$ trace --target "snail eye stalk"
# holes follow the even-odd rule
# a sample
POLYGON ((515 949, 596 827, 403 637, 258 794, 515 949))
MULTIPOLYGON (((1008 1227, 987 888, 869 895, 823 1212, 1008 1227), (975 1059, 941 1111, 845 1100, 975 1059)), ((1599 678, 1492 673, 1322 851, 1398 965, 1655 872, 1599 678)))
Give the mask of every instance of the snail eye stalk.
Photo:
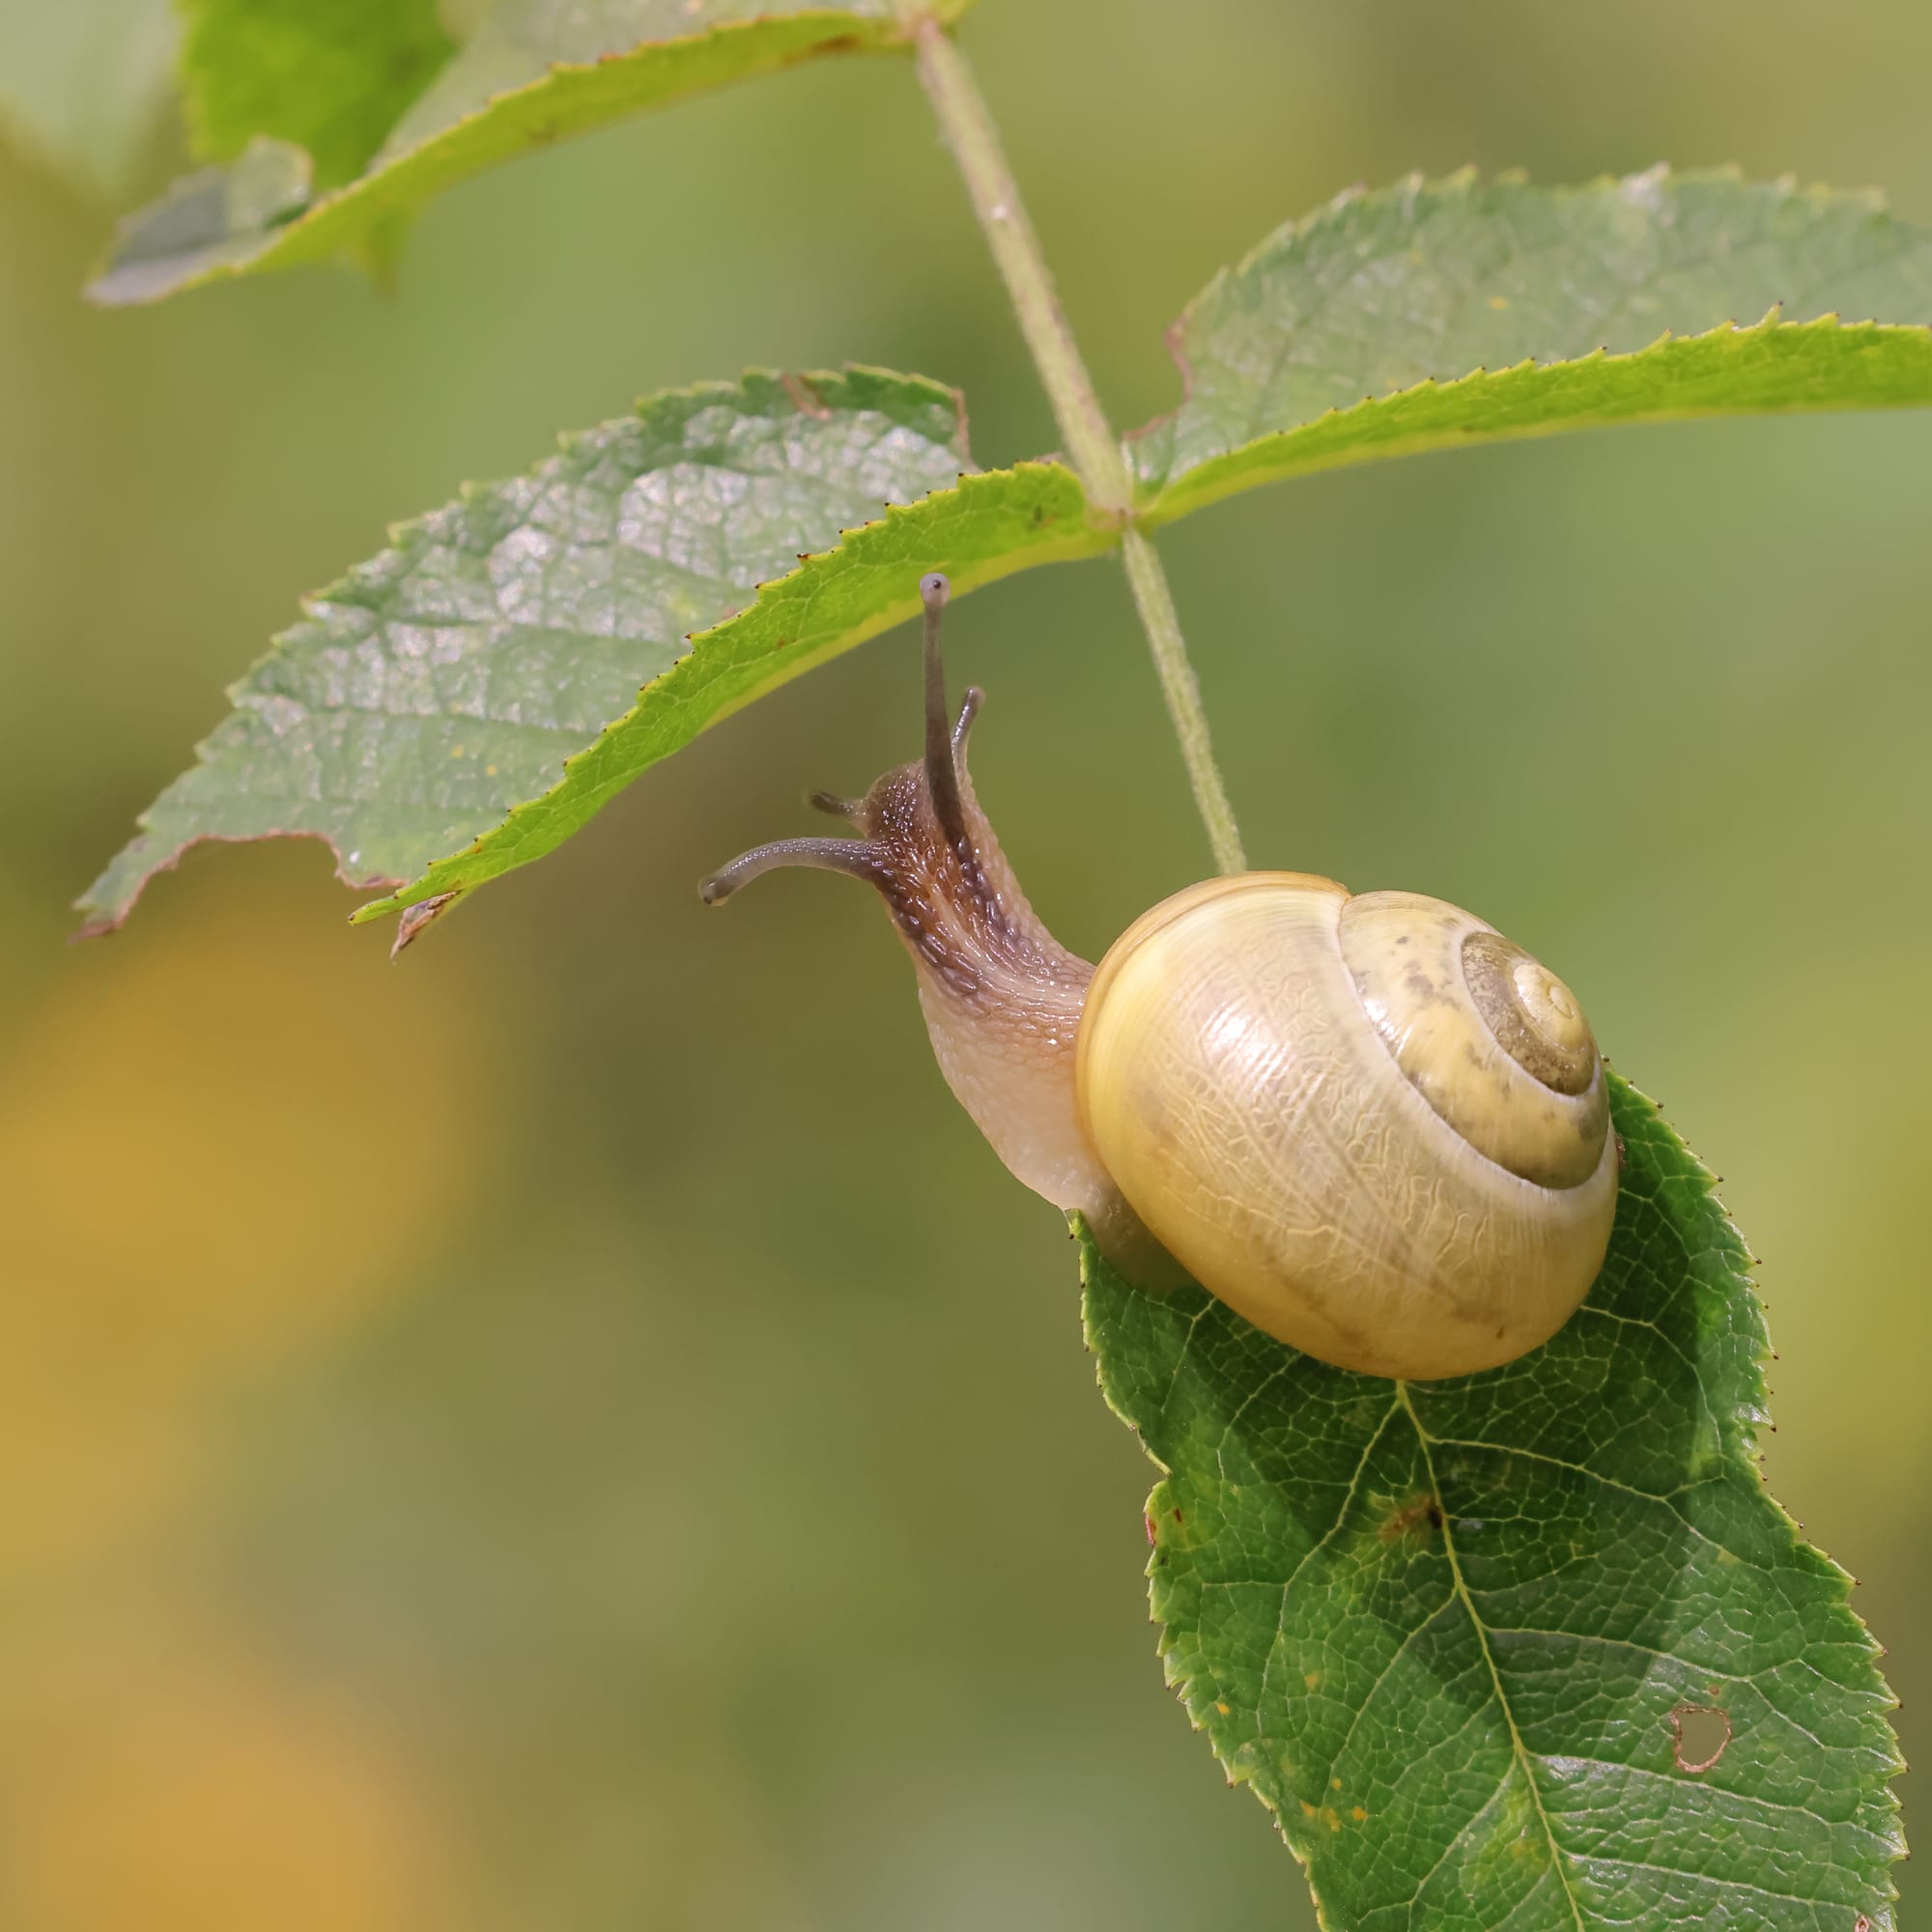
MULTIPOLYGON (((923 607, 924 752, 925 777, 935 817, 948 841, 956 849, 967 843, 968 834, 955 761, 955 738, 946 692, 941 639, 943 611, 950 596, 950 581, 935 571, 921 579, 920 589, 923 607)), ((960 729, 971 724, 968 712, 962 708, 960 729)))
POLYGON ((978 874, 979 860, 967 815, 960 774, 971 728, 985 696, 978 687, 967 689, 955 718, 949 709, 941 646, 942 614, 951 592, 948 578, 936 571, 921 579, 920 591, 924 612, 923 658, 923 750, 921 761, 882 780, 866 798, 853 799, 824 789, 809 792, 807 802, 816 810, 851 822, 864 837, 796 838, 768 842, 744 853, 700 882, 699 894, 705 904, 720 904, 749 881, 768 871, 785 867, 818 868, 863 878, 895 898, 894 876, 905 870, 905 854, 884 836, 889 818, 880 802, 895 785, 901 797, 910 796, 905 781, 923 790, 932 820, 960 866, 978 874))

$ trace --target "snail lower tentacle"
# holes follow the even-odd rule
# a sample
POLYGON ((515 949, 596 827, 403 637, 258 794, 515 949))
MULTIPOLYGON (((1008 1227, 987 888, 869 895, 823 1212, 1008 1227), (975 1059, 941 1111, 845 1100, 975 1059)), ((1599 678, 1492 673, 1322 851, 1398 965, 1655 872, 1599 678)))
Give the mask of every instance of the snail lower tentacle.
POLYGON ((705 904, 720 904, 751 880, 769 870, 790 867, 841 871, 868 879, 871 875, 869 855, 861 842, 821 838, 800 838, 771 842, 746 852, 700 882, 699 894, 705 904))

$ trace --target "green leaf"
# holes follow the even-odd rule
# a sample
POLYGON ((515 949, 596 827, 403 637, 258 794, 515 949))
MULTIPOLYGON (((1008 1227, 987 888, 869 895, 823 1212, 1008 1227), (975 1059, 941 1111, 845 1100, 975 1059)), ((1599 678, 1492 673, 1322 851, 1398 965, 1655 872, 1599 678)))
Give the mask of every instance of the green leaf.
POLYGON ((435 0, 182 0, 188 25, 182 56, 185 112, 197 153, 211 160, 228 160, 242 154, 257 135, 301 147, 310 156, 314 186, 330 188, 355 177, 453 52, 454 44, 439 23, 435 0))
MULTIPOLYGON (((554 849, 629 781, 730 709, 909 614, 920 571, 947 567, 963 589, 1022 567, 1111 549, 1070 471, 1049 463, 948 483, 966 457, 948 430, 910 435, 900 406, 928 418, 944 391, 859 371, 796 391, 772 379, 655 400, 631 421, 591 433, 531 477, 470 496, 398 535, 398 547, 325 598, 237 692, 240 706, 83 903, 96 927, 119 923, 148 875, 196 839, 310 832, 332 840, 345 879, 398 887, 357 916, 412 911, 404 936, 469 889, 554 849), (638 558, 613 580, 611 517, 647 476, 664 515, 707 518, 724 545, 705 593, 687 585, 670 604, 638 558), (726 515, 717 471, 740 461, 796 469, 781 517, 755 493, 726 515), (840 452, 873 438, 878 420, 896 422, 893 464, 844 476, 840 452), (448 618, 419 615, 460 555, 472 580, 448 618), (720 450, 687 451, 678 440, 697 420, 701 443, 735 409, 749 419, 720 450), (835 537, 888 497, 900 507, 830 550, 835 537), (539 567, 583 607, 531 590, 539 567), (425 620, 443 626, 432 647, 414 640, 425 620), (352 693, 337 666, 346 651, 357 668, 352 693), (774 582, 807 549, 823 553, 774 582)), ((1754 288, 1932 310, 1932 242, 1891 221, 1869 201, 1657 174, 1570 191, 1452 182, 1345 200, 1217 281, 1185 320, 1180 344, 1196 377, 1184 409, 1133 440, 1144 524, 1157 524, 1266 476, 1457 440, 1716 411, 1932 401, 1932 329, 1779 322, 1655 339, 1665 315, 1701 326, 1754 288), (1572 357, 1435 384, 1426 372, 1534 342, 1572 357), (1396 392, 1341 412, 1323 399, 1371 382, 1396 392), (1634 355, 1580 346, 1652 339, 1634 355), (1300 412, 1300 426, 1252 433, 1300 412)), ((303 201, 303 151, 260 137, 235 166, 185 185, 147 224, 161 259, 216 261, 255 243, 222 239, 240 225, 259 231, 303 201)), ((438 86, 458 87, 479 39, 438 86)), ((682 46, 716 51, 724 27, 682 46)), ((803 15, 745 24, 760 35, 803 15)), ((621 72, 625 58, 571 74, 621 72)))
POLYGON ((426 904, 439 911, 464 891, 551 851, 638 775, 730 711, 916 611, 920 574, 944 568, 962 591, 1027 565, 1092 554, 1115 539, 1091 527, 1078 481, 1051 463, 970 475, 957 394, 918 379, 857 369, 798 379, 764 376, 649 398, 631 415, 564 440, 561 452, 514 481, 467 489, 457 501, 393 532, 393 546, 319 597, 231 695, 237 707, 142 820, 143 830, 79 902, 93 931, 120 923, 148 879, 196 841, 309 834, 327 839, 349 883, 406 886, 357 917, 426 904))
POLYGON ((29 152, 96 193, 112 198, 127 191, 151 141, 170 91, 178 30, 171 0, 53 0, 53 4, 0 4, 0 126, 29 152))
POLYGON ((1087 1329, 1106 1397, 1165 1473, 1149 1501, 1151 1598, 1168 1677, 1232 1778, 1251 1784, 1308 1870, 1326 1925, 1341 1932, 1427 1925, 1434 1932, 1580 1932, 1712 1925, 1841 1932, 1890 1927, 1889 1865, 1904 1852, 1888 1781, 1901 1769, 1873 1644, 1848 1605, 1848 1577, 1809 1546, 1764 1489, 1754 1456, 1768 1347, 1742 1243, 1698 1163, 1641 1094, 1613 1079, 1613 1114, 1628 1153, 1611 1252, 1585 1306, 1548 1345, 1507 1368, 1449 1382, 1399 1384, 1336 1371, 1273 1342, 1195 1288, 1155 1299, 1121 1282, 1083 1236, 1087 1329))
MULTIPOLYGON (((844 6, 775 11, 749 0, 594 0, 566 8, 551 0, 504 0, 389 136, 362 174, 267 223, 242 222, 184 243, 178 226, 156 232, 167 204, 125 223, 110 261, 87 292, 97 301, 114 305, 155 299, 226 276, 335 259, 383 263, 416 211, 434 196, 479 172, 579 134, 722 85, 836 52, 905 52, 910 33, 891 0, 850 0, 844 6)), ((932 10, 946 20, 958 16, 971 0, 939 0, 932 10)))
POLYGON ((1932 403, 1932 236, 1889 218, 1878 198, 1747 184, 1729 172, 1675 176, 1660 170, 1570 189, 1477 182, 1471 174, 1349 196, 1278 232, 1197 298, 1170 336, 1188 386, 1182 408, 1128 440, 1146 520, 1157 525, 1244 487, 1310 470, 1466 442, 1617 423, 1748 412, 1864 409, 1932 403))

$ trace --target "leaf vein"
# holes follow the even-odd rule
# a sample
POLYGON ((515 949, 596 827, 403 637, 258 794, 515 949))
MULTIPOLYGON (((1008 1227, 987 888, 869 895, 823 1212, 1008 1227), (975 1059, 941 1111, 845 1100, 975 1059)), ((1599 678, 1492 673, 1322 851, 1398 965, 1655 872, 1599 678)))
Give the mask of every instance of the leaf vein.
POLYGON ((1564 1854, 1551 1824, 1534 1775, 1533 1760, 1520 1734, 1489 1637, 1489 1634, 1464 1578, 1455 1546, 1451 1519, 1435 1467, 1430 1438, 1415 1411, 1406 1382, 1396 1382, 1398 1403, 1406 1410, 1420 1444, 1432 1490, 1441 1516, 1441 1535, 1455 1588, 1469 1618, 1490 1675, 1498 1708, 1508 1731, 1514 1753, 1522 1766, 1530 1796, 1566 1900, 1578 1932, 1586 1932, 1580 1905, 1562 1861, 1564 1854))

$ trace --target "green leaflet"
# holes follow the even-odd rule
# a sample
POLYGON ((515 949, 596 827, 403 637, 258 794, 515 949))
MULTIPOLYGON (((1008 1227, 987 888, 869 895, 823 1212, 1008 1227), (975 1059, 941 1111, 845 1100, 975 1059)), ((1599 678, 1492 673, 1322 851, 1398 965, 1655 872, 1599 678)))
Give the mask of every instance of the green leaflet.
POLYGON ((1471 174, 1349 196, 1270 237, 1191 303, 1171 336, 1188 386, 1181 409, 1128 440, 1146 518, 1160 524, 1243 487, 1312 469, 1458 443, 1616 423, 1732 412, 1895 407, 1932 399, 1932 237, 1889 218, 1876 198, 1743 182, 1731 172, 1673 176, 1662 169, 1573 189, 1477 182, 1471 174))
POLYGON ((95 193, 113 197, 127 191, 167 101, 179 31, 171 0, 61 0, 52 5, 22 4, 0 5, 0 131, 16 137, 20 145, 95 193))
POLYGON ((1309 1871, 1325 1925, 1359 1932, 1426 1925, 1434 1932, 1585 1932, 1719 1924, 1836 1932, 1891 1927, 1889 1864, 1904 1852, 1888 1781, 1902 1768, 1885 1713, 1892 1706, 1840 1569, 1806 1545, 1763 1487, 1755 1460, 1767 1343, 1741 1239, 1712 1193, 1710 1177, 1641 1094, 1613 1079, 1613 1115, 1629 1152, 1610 1256, 1583 1309, 1548 1346, 1507 1368, 1451 1382, 1397 1384, 1332 1370, 1271 1341, 1197 1289, 1156 1299, 1125 1286, 1084 1241, 1087 1330, 1106 1397, 1165 1473, 1149 1501, 1151 1598, 1168 1676, 1232 1777, 1252 1784, 1309 1871))
MULTIPOLYGON (((907 44, 907 31, 887 0, 789 11, 762 11, 749 0, 614 0, 566 7, 554 0, 505 0, 393 131, 363 173, 331 192, 311 193, 263 218, 237 211, 221 191, 221 170, 191 177, 164 200, 125 223, 109 261, 87 292, 98 303, 118 304, 156 299, 225 276, 344 257, 383 270, 415 212, 440 192, 482 171, 552 144, 714 87, 829 53, 896 51, 907 44), (197 226, 182 220, 185 196, 204 214, 197 226)), ((950 20, 971 0, 945 0, 934 11, 950 20)))
POLYGON ((635 413, 565 440, 560 453, 513 481, 469 488, 457 501, 393 532, 392 547, 322 594, 232 693, 236 708, 142 820, 142 831, 79 902, 93 931, 120 923, 148 879, 197 840, 311 834, 330 842, 345 880, 407 888, 357 917, 449 897, 554 849, 638 774, 734 708, 910 614, 922 572, 946 568, 963 590, 1028 564, 1092 553, 1110 539, 1090 528, 1078 481, 1053 464, 970 475, 956 393, 918 379, 856 369, 800 379, 766 375, 647 399, 635 413))
POLYGON ((187 25, 182 62, 185 111, 197 153, 209 160, 231 160, 259 134, 302 148, 310 156, 315 186, 334 187, 356 175, 452 53, 453 44, 439 24, 435 0, 182 0, 187 25))
MULTIPOLYGON (((239 707, 82 903, 95 926, 118 923, 148 875, 196 839, 312 832, 333 842, 346 879, 401 887, 359 915, 435 906, 553 849, 640 771, 740 704, 911 613, 919 572, 946 567, 962 590, 1031 564, 1098 554, 1118 538, 1094 525, 1075 476, 1052 463, 963 478, 950 394, 910 379, 855 371, 789 388, 776 378, 654 399, 519 481, 477 492, 397 535, 398 546, 325 597, 237 691, 239 707), (619 505, 648 487, 659 525, 638 541, 668 546, 686 519, 714 530, 718 566, 680 580, 674 545, 651 559, 612 536, 619 505), (722 480, 736 473, 750 494, 726 500, 722 480), (779 473, 796 498, 772 509, 779 473)), ((1158 525, 1246 485, 1293 472, 1460 441, 1662 416, 1932 401, 1932 330, 1889 323, 1769 322, 1736 328, 1721 318, 1783 288, 1797 304, 1932 315, 1932 242, 1859 199, 1655 174, 1569 191, 1457 181, 1351 198, 1272 240, 1196 302, 1179 333, 1194 384, 1182 410, 1130 440, 1145 524, 1158 525), (1328 400, 1378 385, 1394 391, 1339 411, 1328 400), (1530 342, 1558 360, 1523 362, 1530 342), (1659 338, 1662 325, 1706 332, 1659 338)), ((235 165, 188 185, 148 219, 165 253, 195 234, 259 227, 305 202, 305 154, 261 139, 235 165)), ((452 65, 435 92, 460 86, 480 40, 452 65)))

